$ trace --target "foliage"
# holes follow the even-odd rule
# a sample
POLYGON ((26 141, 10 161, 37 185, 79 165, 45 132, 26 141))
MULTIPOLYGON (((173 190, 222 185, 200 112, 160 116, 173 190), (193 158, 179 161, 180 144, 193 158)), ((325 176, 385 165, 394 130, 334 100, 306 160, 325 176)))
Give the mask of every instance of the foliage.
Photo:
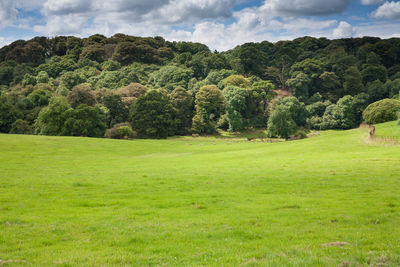
POLYGON ((201 133, 206 133, 210 134, 216 132, 216 125, 220 117, 223 112, 224 104, 224 100, 222 92, 214 85, 208 85, 200 88, 196 94, 195 103, 195 115, 192 121, 192 128, 194 132, 201 133))
POLYGON ((224 89, 223 93, 225 101, 226 110, 227 118, 229 125, 228 131, 236 131, 240 130, 244 128, 243 115, 246 108, 246 101, 248 94, 246 89, 237 86, 229 85, 224 89))
POLYGON ((137 133, 139 137, 152 138, 165 138, 175 133, 176 125, 176 111, 171 102, 168 96, 157 90, 151 90, 144 95, 138 98, 133 107, 131 118, 131 123, 133 128, 137 133))
POLYGON ((40 112, 36 120, 34 125, 35 129, 35 133, 41 135, 61 135, 64 124, 65 115, 64 114, 70 107, 67 101, 64 97, 55 97, 51 98, 48 106, 43 108, 40 112))
POLYGON ((73 87, 71 91, 68 92, 67 96, 67 100, 71 107, 75 108, 82 104, 85 104, 90 106, 94 106, 95 102, 95 100, 94 96, 90 87, 90 85, 86 84, 81 84, 73 87))
POLYGON ((224 87, 233 86, 244 88, 246 88, 250 87, 250 82, 248 79, 241 75, 230 75, 230 76, 224 79, 223 82, 224 87))
POLYGON ((193 107, 194 103, 192 95, 186 91, 183 87, 176 87, 170 94, 171 102, 176 110, 177 111, 176 115, 177 121, 177 128, 176 130, 178 134, 183 134, 188 133, 191 127, 192 120, 193 114, 193 107))
POLYGON ((15 107, 12 105, 7 97, 0 94, 0 132, 4 133, 8 133, 10 130, 13 123, 20 115, 15 107))
POLYGON ((399 100, 391 99, 384 99, 378 101, 371 104, 364 110, 362 115, 365 122, 370 124, 374 124, 384 122, 396 120, 398 115, 398 112, 400 112, 400 102, 399 100))
POLYGON ((61 133, 62 135, 73 136, 98 137, 103 137, 106 129, 106 125, 103 121, 102 115, 100 109, 97 107, 92 107, 85 104, 81 104, 75 109, 68 109, 63 115, 65 121, 61 133))
POLYGON ((116 124, 111 128, 106 130, 105 135, 106 138, 121 139, 128 139, 136 137, 136 132, 133 131, 131 125, 127 122, 123 123, 120 123, 116 124))
POLYGON ((11 126, 11 128, 10 133, 15 134, 32 134, 33 132, 32 126, 26 121, 21 119, 17 119, 11 126))
POLYGON ((288 107, 284 105, 278 105, 274 111, 271 114, 268 121, 268 135, 271 137, 275 137, 288 138, 288 137, 296 132, 297 128, 296 124, 291 115, 290 111, 288 107))
POLYGON ((128 120, 129 114, 129 110, 123 102, 120 95, 109 95, 104 97, 103 102, 104 102, 104 106, 108 109, 108 113, 106 117, 106 124, 110 127, 118 123, 124 122, 128 120))
POLYGON ((193 71, 190 69, 181 67, 173 66, 166 66, 161 68, 159 68, 161 69, 153 74, 154 82, 155 86, 164 88, 170 91, 179 86, 186 88, 188 87, 188 83, 191 77, 192 79, 193 75, 193 71))

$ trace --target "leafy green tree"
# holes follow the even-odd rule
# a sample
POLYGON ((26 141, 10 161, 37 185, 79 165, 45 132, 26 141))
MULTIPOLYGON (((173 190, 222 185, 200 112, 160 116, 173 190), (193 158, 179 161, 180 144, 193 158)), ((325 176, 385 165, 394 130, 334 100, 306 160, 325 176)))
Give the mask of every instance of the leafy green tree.
POLYGON ((192 121, 192 128, 194 132, 201 133, 214 133, 216 130, 216 126, 219 119, 224 110, 224 100, 222 92, 214 85, 208 85, 200 88, 196 94, 195 101, 195 115, 192 121))
POLYGON ((366 123, 374 124, 379 123, 396 120, 398 118, 398 114, 400 111, 400 102, 399 100, 391 99, 384 99, 378 101, 371 104, 364 110, 363 114, 363 118, 366 123))
POLYGON ((363 83, 366 84, 370 82, 372 82, 376 80, 380 80, 382 83, 386 82, 387 76, 387 71, 385 67, 381 65, 364 65, 361 74, 363 83))
POLYGON ((164 88, 169 91, 171 91, 175 88, 179 86, 187 88, 189 80, 193 77, 193 72, 191 69, 169 65, 161 68, 153 74, 154 82, 155 86, 158 87, 164 88))
POLYGON ((102 65, 102 70, 109 71, 115 71, 119 69, 120 69, 121 66, 119 62, 112 60, 109 60, 105 61, 102 65))
POLYGON ((90 85, 86 84, 75 85, 68 93, 67 96, 67 100, 72 107, 75 108, 82 104, 85 104, 90 106, 94 106, 95 104, 95 100, 94 96, 90 87, 90 85))
POLYGON ((103 117, 100 110, 96 107, 92 107, 85 104, 81 104, 75 109, 69 109, 64 113, 64 117, 65 121, 62 130, 61 135, 73 136, 96 137, 103 137, 106 129, 106 125, 103 121, 103 117))
POLYGON ((247 89, 248 93, 245 114, 246 112, 246 117, 250 120, 250 124, 255 127, 265 127, 267 120, 267 110, 268 102, 271 101, 276 94, 274 91, 274 85, 269 81, 262 81, 262 80, 253 83, 249 89, 247 89))
POLYGON ((16 119, 20 117, 21 114, 19 114, 18 110, 13 106, 7 98, 6 96, 2 95, 1 96, 1 91, 0 94, 0 132, 4 133, 8 133, 10 130, 13 123, 16 119))
POLYGON ((307 118, 309 115, 306 108, 304 103, 299 101, 296 97, 292 96, 291 97, 287 97, 282 99, 279 101, 279 105, 282 105, 286 107, 289 111, 292 118, 296 124, 296 125, 301 126, 305 126, 307 118))
POLYGON ((331 101, 335 101, 335 102, 341 97, 342 97, 343 92, 343 88, 341 84, 341 82, 338 76, 333 72, 329 72, 325 71, 320 75, 319 79, 319 83, 320 93, 327 99, 331 101))
POLYGON ((71 72, 69 71, 65 73, 60 77, 60 87, 65 87, 69 90, 73 88, 73 87, 77 85, 85 82, 85 78, 75 72, 71 72))
POLYGON ((43 71, 40 71, 36 77, 36 82, 39 83, 44 83, 44 84, 49 82, 49 74, 48 76, 47 72, 43 71))
POLYGON ((138 83, 132 83, 127 86, 124 87, 117 90, 115 94, 120 96, 122 101, 126 106, 130 106, 141 96, 145 95, 147 91, 146 87, 138 83))
POLYGON ((224 87, 230 86, 235 86, 243 88, 249 88, 250 86, 250 82, 248 79, 241 75, 230 75, 230 76, 224 79, 223 82, 224 87))
POLYGON ((279 104, 271 114, 268 121, 268 135, 271 137, 276 137, 287 138, 291 135, 295 133, 297 129, 297 126, 292 117, 288 107, 279 104))
POLYGON ((176 111, 171 102, 168 96, 161 92, 156 90, 152 90, 138 98, 133 107, 131 118, 131 123, 133 128, 137 133, 139 137, 152 138, 165 138, 175 133, 176 125, 176 111))
POLYGON ((188 92, 182 87, 176 87, 170 94, 171 101, 173 105, 177 112, 176 117, 178 121, 177 126, 177 134, 185 134, 190 130, 192 122, 194 101, 192 95, 188 92))
POLYGON ((36 89, 30 94, 29 94, 27 98, 35 105, 33 106, 38 106, 42 107, 43 106, 47 106, 49 102, 50 96, 51 98, 51 93, 47 90, 40 89, 36 89))
POLYGON ((312 85, 312 81, 306 74, 302 72, 298 72, 296 76, 286 81, 286 86, 287 84, 288 88, 292 89, 293 95, 300 99, 304 101, 308 98, 310 89, 312 85))
POLYGON ((387 91, 387 87, 385 87, 383 83, 379 80, 376 80, 367 84, 366 89, 367 93, 369 96, 370 103, 374 102, 381 99, 388 98, 389 96, 389 92, 387 91))
POLYGON ((128 120, 129 115, 129 111, 128 109, 122 101, 120 95, 111 95, 104 97, 104 106, 108 108, 109 112, 107 115, 106 122, 107 120, 108 127, 112 127, 115 124, 125 122, 128 120))
POLYGON ((100 44, 95 44, 88 46, 84 47, 81 53, 80 57, 82 58, 86 58, 100 63, 103 62, 106 56, 106 53, 103 46, 100 44))
POLYGON ((11 128, 10 133, 15 134, 32 134, 33 132, 32 126, 26 121, 21 119, 17 119, 12 125, 11 128))
POLYGON ((243 88, 235 86, 229 85, 224 89, 223 93, 225 100, 227 117, 229 125, 229 131, 236 131, 240 130, 244 128, 243 115, 246 108, 246 99, 248 95, 247 90, 243 88))
POLYGON ((52 97, 50 101, 49 105, 41 110, 36 120, 34 125, 35 129, 35 133, 41 135, 61 135, 64 124, 65 114, 64 114, 70 107, 67 101, 64 97, 52 97))
POLYGON ((36 85, 37 82, 35 76, 32 75, 28 73, 26 74, 25 74, 23 79, 22 81, 22 85, 26 86, 29 85, 36 85))
POLYGON ((353 66, 348 68, 345 72, 344 77, 344 81, 343 86, 345 94, 354 95, 358 94, 364 91, 364 87, 361 79, 361 75, 357 67, 353 66))

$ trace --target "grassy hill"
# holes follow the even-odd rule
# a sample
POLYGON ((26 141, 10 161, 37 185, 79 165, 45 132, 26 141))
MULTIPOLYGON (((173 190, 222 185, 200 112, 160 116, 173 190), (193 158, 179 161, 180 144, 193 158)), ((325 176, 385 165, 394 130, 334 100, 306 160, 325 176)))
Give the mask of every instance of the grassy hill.
POLYGON ((275 265, 298 266, 351 264, 399 266, 400 262, 400 194, 400 147, 365 143, 369 130, 357 129, 348 131, 327 131, 313 138, 290 142, 272 143, 208 139, 135 140, 131 141, 83 138, 16 135, 0 135, 0 263, 30 263, 44 265, 61 264, 65 266, 88 265, 220 265, 275 265))

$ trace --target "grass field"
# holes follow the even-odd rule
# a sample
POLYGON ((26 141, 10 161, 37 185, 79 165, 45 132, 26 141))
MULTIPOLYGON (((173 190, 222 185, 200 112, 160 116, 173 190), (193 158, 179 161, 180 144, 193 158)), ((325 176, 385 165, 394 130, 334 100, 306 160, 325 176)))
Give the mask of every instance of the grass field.
POLYGON ((203 138, 160 140, 136 140, 132 141, 63 137, 0 135, 0 263, 75 266, 115 265, 226 266, 278 266, 331 266, 344 265, 400 266, 400 146, 365 143, 369 130, 356 129, 348 131, 326 131, 315 137, 297 141, 273 143, 221 140, 203 138))
POLYGON ((376 125, 376 136, 381 137, 392 137, 399 138, 400 140, 400 125, 398 125, 398 121, 391 121, 393 122, 389 122, 376 125))

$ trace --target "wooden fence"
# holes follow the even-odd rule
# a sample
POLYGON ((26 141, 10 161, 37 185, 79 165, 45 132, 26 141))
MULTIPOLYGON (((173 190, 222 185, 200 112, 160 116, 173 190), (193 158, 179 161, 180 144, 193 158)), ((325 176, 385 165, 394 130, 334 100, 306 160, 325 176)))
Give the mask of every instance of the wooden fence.
POLYGON ((370 130, 369 134, 369 138, 373 140, 374 141, 386 143, 399 144, 400 144, 400 137, 396 136, 377 136, 375 126, 374 126, 370 124, 360 124, 360 128, 365 128, 370 130))

